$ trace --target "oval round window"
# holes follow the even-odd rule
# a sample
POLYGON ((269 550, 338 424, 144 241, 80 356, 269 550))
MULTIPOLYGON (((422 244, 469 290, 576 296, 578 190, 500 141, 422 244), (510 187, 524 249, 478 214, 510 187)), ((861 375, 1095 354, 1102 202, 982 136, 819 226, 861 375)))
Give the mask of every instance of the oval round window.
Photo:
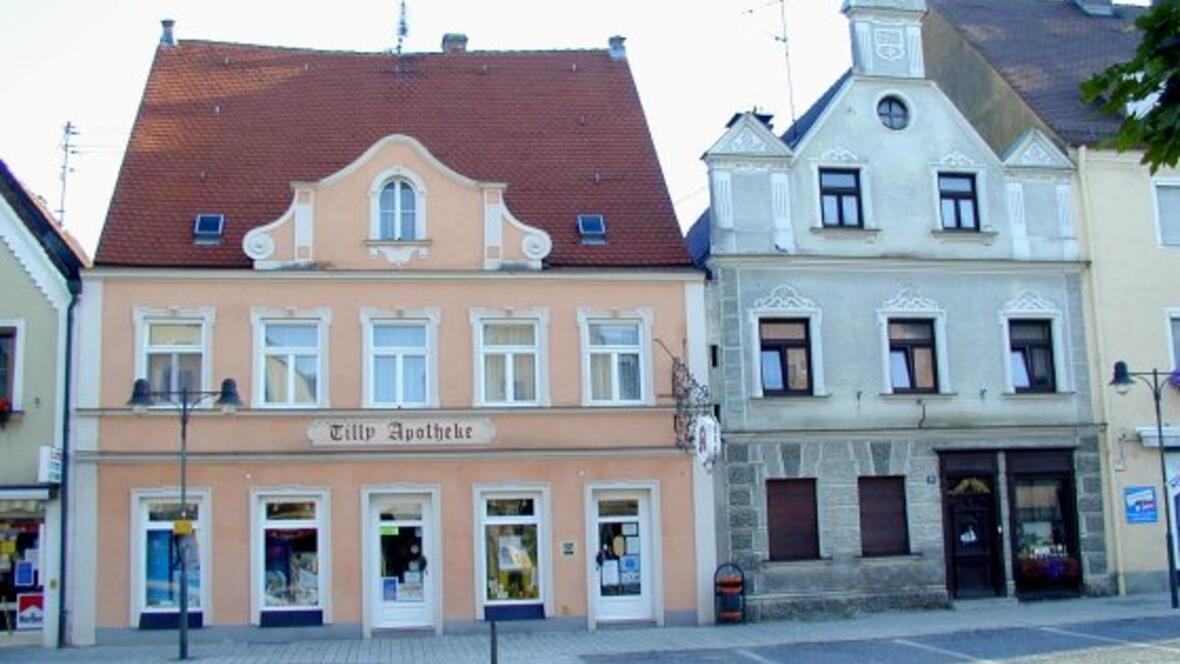
POLYGON ((903 101, 895 96, 886 96, 878 103, 877 110, 878 117, 887 128, 895 130, 900 130, 906 128, 909 123, 909 112, 907 107, 903 101))

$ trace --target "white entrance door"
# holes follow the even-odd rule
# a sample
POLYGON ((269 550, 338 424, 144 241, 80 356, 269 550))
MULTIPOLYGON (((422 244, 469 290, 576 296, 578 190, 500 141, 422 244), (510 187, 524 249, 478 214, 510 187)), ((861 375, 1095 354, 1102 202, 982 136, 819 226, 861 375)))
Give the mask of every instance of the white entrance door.
POLYGON ((601 622, 645 620, 654 619, 653 590, 652 586, 653 564, 648 492, 622 491, 603 491, 594 493, 593 511, 596 528, 594 539, 596 550, 590 555, 591 573, 595 588, 594 595, 596 619, 601 622))
POLYGON ((431 543, 433 539, 429 530, 431 522, 431 503, 429 495, 374 496, 371 512, 370 525, 374 547, 370 576, 375 608, 373 623, 374 628, 420 628, 433 626, 435 596, 433 590, 437 585, 430 582, 432 574, 438 573, 431 543))

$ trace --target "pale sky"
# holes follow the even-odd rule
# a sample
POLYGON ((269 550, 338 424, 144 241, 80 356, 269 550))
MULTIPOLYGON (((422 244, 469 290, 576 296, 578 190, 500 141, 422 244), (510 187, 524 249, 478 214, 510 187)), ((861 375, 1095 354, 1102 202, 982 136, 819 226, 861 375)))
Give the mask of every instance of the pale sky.
MULTIPOLYGON (((0 159, 54 210, 59 207, 62 127, 71 120, 78 128, 66 201, 65 225, 93 254, 160 32, 160 18, 175 18, 177 39, 193 38, 327 49, 382 51, 394 45, 398 0, 71 0, 0 0, 0 59, 5 71, 0 97, 0 159)), ((627 36, 628 55, 681 226, 689 225, 707 204, 705 168, 698 158, 719 137, 732 113, 755 107, 775 115, 775 128, 782 132, 790 123, 784 58, 779 0, 407 0, 409 31, 405 51, 437 52, 443 32, 466 32, 470 50, 605 47, 610 34, 627 36)), ((850 65, 847 25, 839 10, 840 0, 786 0, 796 113, 800 114, 850 65)))

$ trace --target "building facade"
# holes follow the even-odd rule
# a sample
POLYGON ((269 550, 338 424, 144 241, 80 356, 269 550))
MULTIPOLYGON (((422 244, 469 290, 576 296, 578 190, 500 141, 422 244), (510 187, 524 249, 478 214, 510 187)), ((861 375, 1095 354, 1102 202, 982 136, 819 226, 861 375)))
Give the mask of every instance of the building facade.
POLYGON ((1079 235, 1082 257, 1089 262, 1086 303, 1096 420, 1105 424, 1102 437, 1106 474, 1109 526, 1112 537, 1111 568, 1122 592, 1160 591, 1167 587, 1164 495, 1175 519, 1180 456, 1167 448, 1180 448, 1180 432, 1176 428, 1180 402, 1175 389, 1163 390, 1162 406, 1168 482, 1164 489, 1153 399, 1143 384, 1121 397, 1110 385, 1114 362, 1126 361, 1132 370, 1170 372, 1180 364, 1180 288, 1170 276, 1180 267, 1180 172, 1166 168, 1153 175, 1141 162, 1141 152, 1116 153, 1101 143, 1116 132, 1122 120, 1078 101, 1080 82, 1113 64, 1132 60, 1141 36, 1133 24, 1144 8, 1099 1, 1022 2, 1014 3, 955 3, 938 0, 927 27, 927 48, 940 66, 930 72, 991 145, 1002 145, 1029 125, 1037 126, 1076 164, 1073 180, 1079 192, 1079 235), (1050 76, 1022 77, 1028 71, 1053 72, 1050 76), (1089 45, 1083 52, 1069 49, 1081 41, 1089 45))
POLYGON ((40 631, 42 644, 53 647, 58 642, 61 536, 62 532, 59 465, 66 434, 67 352, 71 313, 80 290, 79 271, 86 259, 36 197, 29 193, 0 160, 0 282, 4 283, 0 306, 0 580, 0 630, 40 631))
POLYGON ((401 56, 309 51, 171 39, 167 32, 153 67, 100 245, 83 318, 91 330, 81 351, 76 519, 93 525, 94 549, 76 552, 75 566, 94 586, 74 596, 76 614, 94 616, 93 625, 75 624, 77 642, 141 640, 178 625, 178 560, 187 565, 195 633, 284 640, 295 626, 312 635, 372 634, 387 630, 465 631, 491 620, 593 629, 604 623, 694 624, 711 620, 712 479, 676 436, 672 375, 677 362, 704 372, 703 280, 684 249, 619 38, 608 51, 468 52, 465 37, 449 34, 440 53, 401 56), (188 426, 187 485, 192 533, 175 533, 180 520, 177 413, 163 403, 139 413, 125 405, 134 380, 145 378, 153 391, 216 390, 224 378, 233 378, 245 404, 233 413, 199 407, 188 426), (184 136, 174 136, 169 119, 176 111, 188 118, 184 136))
POLYGON ((1013 595, 1021 598, 1110 591, 1097 429, 1093 424, 1083 290, 1072 163, 1033 125, 1000 152, 989 146, 926 73, 922 33, 924 1, 849 0, 844 8, 850 23, 854 67, 781 137, 772 132, 767 118, 749 113, 736 116, 706 156, 712 205, 689 235, 690 249, 711 275, 706 293, 713 390, 719 396, 725 452, 724 473, 718 473, 720 557, 740 564, 751 578, 751 614, 756 618, 895 607, 946 605, 948 599, 1013 595))

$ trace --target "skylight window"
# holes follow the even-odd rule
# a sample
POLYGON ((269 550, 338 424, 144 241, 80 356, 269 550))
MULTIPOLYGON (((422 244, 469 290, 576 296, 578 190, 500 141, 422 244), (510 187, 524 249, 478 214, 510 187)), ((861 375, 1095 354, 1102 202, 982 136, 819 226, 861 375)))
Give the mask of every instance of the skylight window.
POLYGON ((583 244, 602 244, 606 242, 606 228, 603 214, 581 214, 577 216, 578 230, 583 244))
POLYGON ((225 218, 224 214, 201 213, 196 216, 194 226, 194 238, 197 243, 202 244, 214 244, 219 243, 224 230, 225 218))

